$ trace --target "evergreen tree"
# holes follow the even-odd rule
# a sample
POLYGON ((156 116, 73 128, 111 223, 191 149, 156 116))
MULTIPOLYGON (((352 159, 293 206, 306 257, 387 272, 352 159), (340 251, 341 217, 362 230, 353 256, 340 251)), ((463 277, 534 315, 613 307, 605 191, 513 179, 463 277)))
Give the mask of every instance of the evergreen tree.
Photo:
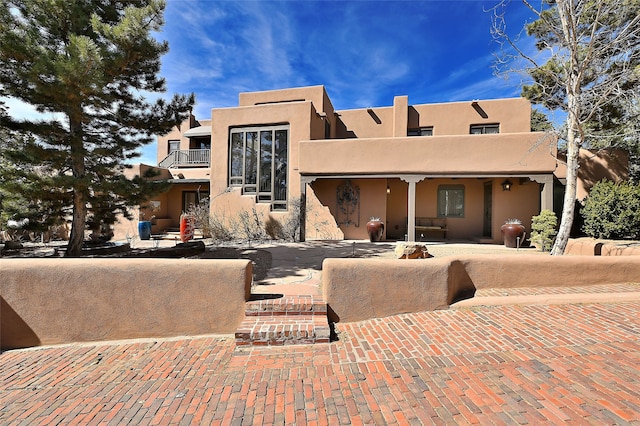
POLYGON ((58 209, 58 216, 71 216, 71 231, 67 256, 79 256, 88 223, 110 225, 118 212, 128 216, 127 208, 141 203, 149 196, 167 187, 138 177, 129 180, 122 175, 127 161, 138 156, 138 148, 152 141, 153 135, 167 133, 172 126, 186 119, 194 100, 193 96, 174 95, 170 103, 160 99, 154 102, 146 101, 144 93, 165 92, 165 81, 158 76, 161 56, 168 51, 168 43, 156 41, 150 34, 161 30, 165 2, 156 0, 109 1, 87 0, 4 0, 0 5, 0 92, 32 105, 39 111, 53 118, 46 120, 21 120, 5 118, 0 125, 28 137, 10 138, 5 154, 13 163, 32 166, 18 170, 20 179, 12 179, 12 190, 19 191, 43 211, 58 209))
POLYGON ((640 0, 543 0, 538 9, 528 0, 522 0, 539 19, 526 26, 528 35, 535 37, 538 55, 530 54, 522 49, 518 41, 507 34, 502 6, 509 2, 504 0, 493 10, 497 13, 493 32, 502 40, 506 40, 512 53, 502 57, 502 65, 511 66, 517 60, 532 78, 533 84, 523 87, 523 95, 550 110, 561 110, 566 112, 567 181, 560 228, 551 254, 562 254, 566 246, 574 218, 579 148, 609 146, 616 141, 623 141, 630 146, 638 145, 638 136, 627 121, 637 116, 638 90, 640 83, 640 0))
POLYGON ((549 120, 546 114, 536 109, 531 109, 531 132, 547 132, 553 130, 553 124, 549 120))

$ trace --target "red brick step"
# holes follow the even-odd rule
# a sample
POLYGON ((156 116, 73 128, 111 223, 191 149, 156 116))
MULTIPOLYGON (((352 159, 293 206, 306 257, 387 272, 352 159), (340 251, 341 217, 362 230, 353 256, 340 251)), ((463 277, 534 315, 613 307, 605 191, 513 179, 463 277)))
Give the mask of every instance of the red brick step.
POLYGON ((286 296, 278 298, 267 298, 260 295, 254 295, 255 300, 246 302, 245 319, 236 331, 235 336, 237 346, 244 346, 253 345, 258 346, 326 343, 330 342, 330 329, 327 317, 327 304, 317 296, 286 296))

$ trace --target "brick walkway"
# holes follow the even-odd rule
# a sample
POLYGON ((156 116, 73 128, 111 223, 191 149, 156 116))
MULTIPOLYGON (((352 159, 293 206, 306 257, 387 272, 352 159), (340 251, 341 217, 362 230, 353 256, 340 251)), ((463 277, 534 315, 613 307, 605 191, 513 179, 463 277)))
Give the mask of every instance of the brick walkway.
POLYGON ((570 422, 574 424, 640 424, 640 303, 482 307, 410 314, 350 324, 337 324, 338 343, 269 348, 236 348, 231 337, 206 337, 189 339, 64 346, 6 352, 0 355, 0 424, 309 424, 529 424, 570 422))

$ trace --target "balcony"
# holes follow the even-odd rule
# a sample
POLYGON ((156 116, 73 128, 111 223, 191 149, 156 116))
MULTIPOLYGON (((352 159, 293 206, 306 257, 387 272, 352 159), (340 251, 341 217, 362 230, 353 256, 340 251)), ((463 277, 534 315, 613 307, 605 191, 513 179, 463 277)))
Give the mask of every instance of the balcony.
POLYGON ((475 135, 432 136, 385 138, 301 141, 299 145, 299 173, 303 175, 317 176, 346 175, 369 175, 424 174, 449 176, 456 175, 503 175, 553 173, 556 168, 556 139, 544 133, 525 132, 521 133, 475 135))
POLYGON ((158 164, 159 167, 168 168, 193 167, 210 167, 210 149, 190 149, 188 150, 179 150, 171 152, 162 160, 158 164))

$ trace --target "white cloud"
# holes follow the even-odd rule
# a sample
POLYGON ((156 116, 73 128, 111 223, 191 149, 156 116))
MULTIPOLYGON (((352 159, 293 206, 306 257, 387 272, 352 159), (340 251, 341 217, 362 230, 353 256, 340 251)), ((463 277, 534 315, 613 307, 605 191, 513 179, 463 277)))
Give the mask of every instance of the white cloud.
POLYGON ((32 121, 41 120, 57 120, 64 123, 64 115, 57 113, 44 113, 38 112, 34 106, 26 103, 16 98, 10 97, 0 97, 0 101, 4 103, 7 108, 9 116, 15 119, 22 120, 28 120, 32 121))

